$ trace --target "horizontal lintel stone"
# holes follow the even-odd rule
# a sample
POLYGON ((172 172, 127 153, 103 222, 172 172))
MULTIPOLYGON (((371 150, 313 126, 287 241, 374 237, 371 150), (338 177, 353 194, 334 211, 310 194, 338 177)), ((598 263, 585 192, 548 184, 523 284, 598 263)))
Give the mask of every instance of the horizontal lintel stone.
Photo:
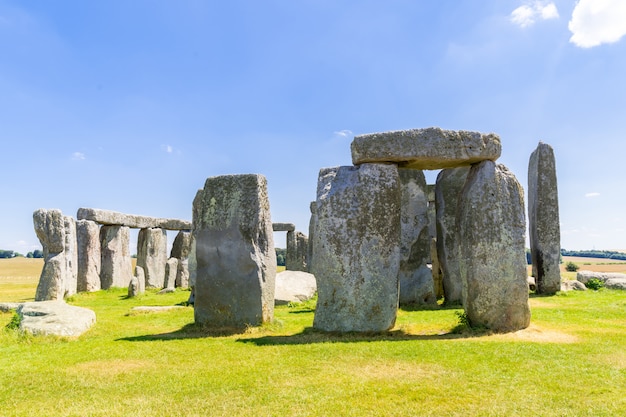
POLYGON ((192 230, 192 223, 188 221, 176 219, 156 218, 152 217, 128 214, 107 210, 88 208, 79 208, 77 214, 77 220, 90 220, 103 225, 118 225, 141 229, 146 228, 159 228, 169 230, 192 230))
POLYGON ((287 231, 287 232, 291 231, 295 231, 295 225, 290 223, 272 223, 272 227, 274 232, 280 232, 287 231))

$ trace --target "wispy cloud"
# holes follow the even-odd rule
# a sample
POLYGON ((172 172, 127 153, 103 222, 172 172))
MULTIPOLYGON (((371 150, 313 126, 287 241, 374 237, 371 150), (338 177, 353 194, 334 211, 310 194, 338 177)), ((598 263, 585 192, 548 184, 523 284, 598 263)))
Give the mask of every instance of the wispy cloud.
POLYGON ((80 152, 74 152, 72 155, 72 160, 85 160, 86 158, 85 154, 80 152))
POLYGON ((523 28, 531 26, 538 20, 546 20, 559 18, 558 10, 556 6, 553 2, 549 2, 536 0, 528 2, 527 3, 517 8, 511 13, 510 18, 511 22, 523 28))
POLYGON ((586 197, 588 198, 600 196, 600 193, 596 192, 589 192, 591 193, 586 193, 585 196, 586 197))
POLYGON ((170 145, 161 145, 161 149, 166 152, 169 153, 173 153, 174 150, 172 146, 170 145))
POLYGON ((619 41, 626 33, 626 2, 623 0, 579 0, 576 5, 572 14, 572 18, 569 22, 568 27, 572 34, 570 42, 582 48, 588 48, 600 45, 606 43, 613 43, 619 41))
POLYGON ((353 136, 353 132, 350 130, 345 129, 343 130, 333 132, 334 135, 340 137, 351 137, 353 136))

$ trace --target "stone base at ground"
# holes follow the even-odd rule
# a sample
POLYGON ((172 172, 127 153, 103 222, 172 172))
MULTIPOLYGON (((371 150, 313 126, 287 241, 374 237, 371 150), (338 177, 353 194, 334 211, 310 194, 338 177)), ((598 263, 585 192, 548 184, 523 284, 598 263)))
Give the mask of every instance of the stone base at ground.
POLYGON ((287 304, 290 302, 300 302, 308 300, 312 298, 317 290, 317 286, 315 276, 309 273, 298 271, 284 271, 276 275, 275 301, 275 305, 287 304))
POLYGON ((43 301, 41 302, 29 302, 22 304, 17 310, 17 314, 21 317, 20 330, 35 335, 52 335, 66 337, 75 337, 79 336, 90 328, 96 321, 96 316, 93 311, 85 308, 68 305, 63 301, 43 301))

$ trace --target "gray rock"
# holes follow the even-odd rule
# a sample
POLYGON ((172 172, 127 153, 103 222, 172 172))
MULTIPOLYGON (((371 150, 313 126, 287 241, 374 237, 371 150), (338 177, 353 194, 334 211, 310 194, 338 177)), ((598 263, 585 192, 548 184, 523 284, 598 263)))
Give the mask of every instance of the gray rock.
POLYGON ((528 210, 530 243, 533 275, 537 280, 537 294, 554 294, 561 289, 560 260, 560 226, 556 168, 554 153, 550 145, 540 142, 535 151, 531 154, 528 171, 528 210))
POLYGON ((286 264, 286 270, 295 271, 307 271, 308 269, 307 265, 308 239, 302 232, 291 232, 287 232, 286 264))
POLYGON ((175 285, 178 268, 179 263, 179 259, 175 258, 169 258, 166 262, 165 271, 165 275, 164 288, 175 288, 175 285))
POLYGON ((312 242, 316 227, 316 202, 314 201, 310 203, 310 209, 311 215, 309 221, 309 234, 308 238, 309 242, 307 252, 307 271, 311 272, 313 269, 312 265, 314 261, 313 248, 312 242))
POLYGON ((577 272, 576 280, 586 285, 590 279, 597 279, 603 282, 605 282, 610 279, 626 279, 626 274, 618 273, 609 273, 590 271, 585 270, 581 270, 577 272))
POLYGON ((167 259, 167 235, 165 229, 155 228, 148 228, 139 230, 137 245, 137 265, 143 267, 145 274, 147 288, 163 288, 165 285, 165 272, 167 259))
POLYGON ((189 288, 189 258, 188 258, 178 260, 177 272, 175 282, 175 287, 182 288, 189 288))
POLYGON ((587 288, 583 283, 576 280, 562 280, 561 284, 560 291, 571 291, 569 290, 585 291, 588 289, 587 288))
POLYGON ((527 280, 529 291, 535 291, 536 289, 536 282, 534 277, 528 275, 527 280))
POLYGON ((174 240, 172 246, 170 257, 181 259, 188 259, 191 249, 192 236, 191 232, 187 231, 179 231, 174 240))
POLYGON ((530 322, 525 252, 525 221, 523 191, 515 177, 507 168, 490 161, 485 161, 472 166, 460 197, 457 224, 459 228, 461 245, 460 250, 460 271, 466 290, 465 311, 471 324, 482 326, 498 332, 514 331, 526 328, 530 322))
POLYGON ((396 165, 380 164, 364 164, 358 167, 340 167, 321 170, 318 182, 316 206, 316 226, 312 240, 314 258, 312 272, 316 277, 318 288, 318 299, 313 326, 324 331, 356 332, 385 331, 394 326, 398 304, 398 273, 400 261, 400 204, 401 193, 398 173, 396 165))
POLYGON ((463 304, 463 284, 460 272, 459 260, 459 253, 460 245, 457 224, 457 208, 460 195, 467 178, 470 168, 466 167, 443 169, 438 175, 435 188, 437 235, 437 251, 442 272, 444 299, 445 305, 463 304))
POLYGON ((121 213, 113 211, 89 208, 79 208, 77 214, 77 220, 91 220, 103 225, 120 225, 129 227, 142 229, 147 228, 158 228, 168 230, 191 230, 192 224, 188 221, 176 219, 171 219, 159 218, 121 213))
POLYGON ((432 273, 434 290, 436 295, 437 299, 444 297, 443 282, 443 276, 441 271, 441 267, 438 259, 437 248, 437 243, 436 238, 431 238, 430 250, 431 262, 431 269, 432 273))
POLYGON ((273 316, 276 266, 276 260, 266 178, 261 175, 248 174, 213 177, 207 179, 204 188, 197 193, 193 206, 194 235, 196 240, 197 274, 195 286, 195 322, 214 327, 239 327, 272 321, 273 316))
POLYGON ((619 290, 626 290, 626 278, 610 278, 605 281, 605 288, 619 290))
POLYGON ((131 298, 136 296, 140 294, 139 289, 139 281, 137 276, 133 276, 130 281, 128 288, 128 297, 131 298))
POLYGON ((176 289, 171 287, 167 287, 165 288, 164 288, 157 293, 159 295, 161 295, 175 292, 176 290, 176 289))
MULTIPOLYGON (((191 248, 188 260, 189 282, 188 286, 192 289, 195 285, 197 273, 197 268, 196 245, 196 239, 192 236, 191 248)), ((182 284, 181 287, 185 287, 182 284)))
POLYGON ((295 225, 290 223, 273 223, 272 226, 274 232, 280 232, 284 231, 287 232, 291 232, 295 231, 295 225))
POLYGON ((437 234, 436 229, 436 214, 435 191, 435 184, 427 184, 428 196, 428 222, 429 238, 436 238, 437 234))
POLYGON ((40 302, 30 302, 22 304, 17 310, 17 314, 21 317, 20 330, 26 332, 36 335, 53 335, 65 337, 75 337, 79 336, 90 328, 96 321, 96 316, 93 311, 85 308, 68 305, 63 301, 44 301, 40 302))
POLYGON ((77 238, 76 227, 76 222, 71 216, 64 216, 65 240, 64 250, 66 263, 65 295, 65 296, 74 295, 77 291, 78 263, 77 238))
POLYGON ((129 285, 132 274, 132 263, 129 250, 129 228, 125 226, 106 225, 100 228, 101 262, 101 269, 100 276, 102 289, 108 289, 112 287, 118 287, 125 288, 129 285))
POLYGON ((77 290, 81 292, 91 292, 101 290, 100 273, 101 257, 99 233, 100 233, 98 224, 89 220, 80 220, 76 222, 78 265, 77 290))
POLYGON ((7 302, 3 302, 1 303, 0 304, 0 312, 6 313, 17 309, 22 303, 7 302))
POLYGON ((428 265, 430 258, 430 240, 428 204, 428 189, 423 171, 410 169, 398 169, 401 192, 400 235, 400 262, 398 275, 399 283, 399 304, 435 305, 437 300, 434 288, 432 272, 428 265))
POLYGON ((134 275, 137 279, 138 289, 137 287, 138 294, 142 294, 145 293, 145 273, 142 267, 138 266, 136 266, 134 275))
POLYGON ((317 290, 315 276, 309 273, 301 271, 284 271, 276 275, 275 301, 275 305, 287 304, 290 302, 302 302, 312 298, 317 290))
POLYGON ((487 134, 476 132, 443 130, 436 127, 417 129, 360 135, 355 137, 351 145, 353 163, 356 165, 368 162, 392 162, 404 167, 416 169, 438 169, 462 166, 477 163, 484 160, 497 160, 501 153, 501 147, 500 138, 493 133, 487 134))
POLYGON ((44 263, 36 291, 35 301, 58 300, 62 300, 65 296, 67 285, 72 279, 72 272, 70 262, 68 255, 65 250, 67 245, 66 236, 66 220, 61 211, 54 209, 50 210, 42 209, 38 209, 33 214, 33 221, 36 234, 42 244, 44 255, 44 263))

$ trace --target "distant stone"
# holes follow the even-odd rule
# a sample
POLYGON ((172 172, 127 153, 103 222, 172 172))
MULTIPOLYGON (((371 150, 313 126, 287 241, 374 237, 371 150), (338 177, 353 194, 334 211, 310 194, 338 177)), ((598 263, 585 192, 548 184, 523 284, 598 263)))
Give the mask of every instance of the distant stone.
POLYGON ((287 232, 291 232, 295 231, 295 225, 291 223, 273 223, 272 226, 274 232, 283 232, 283 231, 287 232))
POLYGON ((399 283, 399 304, 432 305, 436 304, 437 298, 435 292, 432 272, 428 265, 430 258, 430 241, 428 203, 428 189, 423 171, 412 169, 399 169, 401 196, 400 229, 400 262, 398 275, 399 283))
POLYGON ((192 234, 188 231, 179 231, 176 236, 173 242, 172 247, 170 254, 170 257, 172 257, 180 259, 184 259, 188 258, 191 250, 192 234))
POLYGON ((308 240, 307 236, 300 232, 287 232, 287 239, 286 258, 285 262, 286 266, 286 270, 295 271, 307 271, 308 269, 307 265, 308 249, 308 240))
POLYGON ((375 162, 388 162, 397 163, 401 167, 430 170, 470 165, 486 160, 496 161, 500 156, 501 152, 500 138, 493 133, 487 134, 476 132, 443 130, 436 127, 417 129, 368 134, 356 136, 351 144, 352 162, 356 165, 375 162))
POLYGON ((523 190, 514 175, 504 165, 497 165, 491 161, 485 161, 472 166, 459 200, 457 225, 459 229, 461 246, 460 251, 460 271, 468 292, 464 307, 471 324, 485 327, 498 332, 509 332, 527 328, 530 322, 530 315, 525 252, 525 220, 523 190))
POLYGON ((389 164, 364 164, 357 167, 350 166, 322 169, 319 174, 316 205, 316 226, 313 235, 313 268, 311 272, 315 275, 318 288, 318 298, 313 327, 322 331, 357 332, 376 332, 390 330, 395 324, 398 305, 398 273, 400 261, 400 228, 401 196, 400 183, 397 166, 389 164))
POLYGON ((243 175, 228 175, 208 178, 203 189, 198 191, 193 203, 193 221, 196 244, 197 272, 195 287, 195 322, 213 327, 242 327, 248 325, 258 325, 273 320, 276 260, 266 178, 261 175, 247 174, 243 175))
POLYGON ((167 237, 166 230, 158 228, 146 228, 139 231, 137 245, 137 265, 141 266, 144 270, 147 288, 163 288, 165 285, 165 280, 167 256, 167 237))
POLYGON ((0 304, 0 312, 6 313, 17 309, 22 303, 7 302, 3 302, 1 303, 0 304))
POLYGON ((137 276, 133 276, 130 281, 128 288, 128 297, 131 298, 136 296, 140 294, 139 289, 139 281, 137 276))
POLYGON ((192 226, 191 222, 177 219, 171 219, 159 218, 121 213, 113 211, 89 208, 79 208, 77 214, 77 220, 91 220, 104 225, 118 225, 141 229, 148 228, 158 228, 168 230, 191 230, 192 226))
POLYGON ((577 272, 576 280, 585 284, 591 279, 597 279, 603 282, 605 282, 610 279, 615 279, 619 280, 622 279, 626 279, 626 274, 618 273, 610 273, 590 271, 585 270, 581 270, 577 272))
POLYGON ((586 291, 587 287, 581 282, 576 280, 562 280, 561 285, 560 291, 571 291, 569 290, 586 291))
POLYGON ((99 224, 89 220, 80 220, 76 222, 77 242, 78 264, 77 290, 80 292, 91 292, 101 290, 100 274, 101 258, 99 232, 99 224))
POLYGON ((315 276, 309 273, 298 271, 284 271, 276 275, 275 301, 275 305, 287 304, 290 302, 302 302, 311 299, 315 294, 317 288, 315 276))
POLYGON ((136 277, 138 286, 137 288, 138 294, 141 294, 145 292, 145 273, 142 267, 140 266, 136 266, 135 269, 134 277, 136 277))
POLYGON ((45 301, 41 302, 28 302, 23 304, 16 310, 21 319, 20 326, 20 330, 37 335, 52 335, 64 337, 75 337, 79 336, 90 328, 96 321, 96 316, 93 311, 85 308, 68 305, 63 301, 45 301))
POLYGON ((528 276, 527 278, 528 288, 529 286, 529 291, 535 291, 536 289, 536 282, 534 277, 530 276, 528 276))
POLYGON ((560 261, 561 256, 559 208, 555 157, 552 147, 547 144, 540 142, 535 151, 531 154, 528 171, 528 206, 530 245, 533 275, 537 280, 537 294, 554 294, 561 289, 560 261))
POLYGON ((605 288, 609 289, 620 290, 626 290, 626 278, 610 278, 605 281, 605 288))
POLYGON ((102 289, 108 289, 112 287, 128 288, 132 274, 132 263, 129 251, 129 228, 125 226, 101 226, 100 231, 101 255, 101 271, 100 276, 102 289))
POLYGON ((179 261, 177 258, 169 258, 166 263, 165 270, 165 279, 164 288, 175 288, 176 277, 178 269, 179 261))
POLYGON ((175 292, 177 290, 174 288, 168 287, 170 288, 165 288, 159 291, 157 294, 161 295, 175 292))

